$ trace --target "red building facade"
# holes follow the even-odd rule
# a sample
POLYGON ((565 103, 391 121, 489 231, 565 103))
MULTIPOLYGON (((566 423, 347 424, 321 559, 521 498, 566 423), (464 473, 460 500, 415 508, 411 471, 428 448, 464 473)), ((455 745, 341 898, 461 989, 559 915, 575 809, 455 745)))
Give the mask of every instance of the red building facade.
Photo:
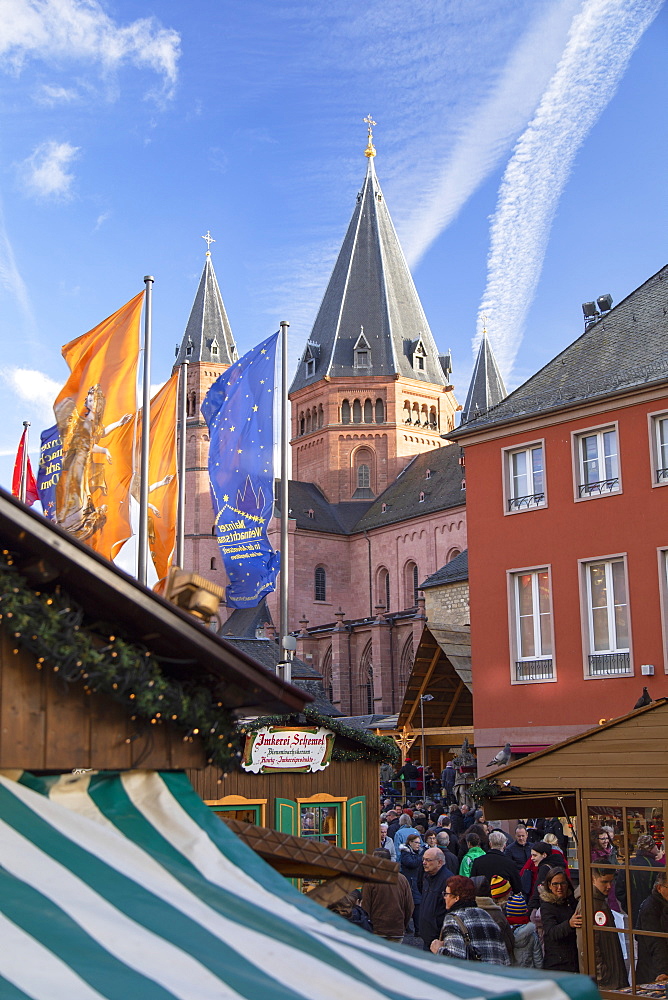
POLYGON ((668 307, 668 268, 663 269, 616 307, 600 316, 571 346, 497 406, 464 424, 453 436, 465 448, 475 739, 481 758, 509 742, 515 752, 555 742, 630 710, 646 684, 656 697, 665 693, 668 538, 668 307))

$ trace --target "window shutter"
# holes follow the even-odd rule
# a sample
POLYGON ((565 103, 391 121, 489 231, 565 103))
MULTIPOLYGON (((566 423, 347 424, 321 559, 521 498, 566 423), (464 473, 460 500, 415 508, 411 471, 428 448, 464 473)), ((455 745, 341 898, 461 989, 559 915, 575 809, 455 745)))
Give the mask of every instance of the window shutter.
POLYGON ((298 809, 296 801, 287 799, 275 798, 275 826, 278 831, 287 834, 294 835, 298 835, 298 809))
POLYGON ((366 853, 366 796, 360 796, 358 797, 349 799, 346 803, 346 819, 347 849, 366 853))

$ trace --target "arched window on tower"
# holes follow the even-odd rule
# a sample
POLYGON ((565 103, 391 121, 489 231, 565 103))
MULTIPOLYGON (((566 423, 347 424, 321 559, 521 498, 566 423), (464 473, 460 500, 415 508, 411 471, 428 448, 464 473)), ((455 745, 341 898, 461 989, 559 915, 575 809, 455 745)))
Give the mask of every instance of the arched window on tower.
POLYGON ((448 552, 446 562, 449 562, 453 560, 458 556, 461 555, 461 550, 457 548, 453 548, 448 552))
POLYGON ((437 430, 438 426, 437 411, 435 406, 430 407, 430 418, 429 416, 430 424, 430 428, 433 430, 437 430))
POLYGON ((370 467, 366 464, 359 464, 357 471, 357 488, 364 489, 370 489, 371 476, 370 475, 370 467))
POLYGON ((384 409, 384 403, 382 399, 378 398, 375 404, 375 421, 377 424, 384 423, 385 418, 384 409))
POLYGON ((305 418, 303 410, 300 415, 299 422, 299 434, 302 435, 305 433, 305 418))
POLYGON ((412 410, 413 419, 412 421, 414 426, 419 426, 421 421, 420 420, 420 412, 419 405, 416 401, 413 405, 412 410))
POLYGON ((306 412, 306 425, 305 430, 307 434, 311 432, 311 411, 309 408, 306 412))
POLYGON ((326 601, 326 572, 324 567, 320 566, 315 568, 314 581, 314 599, 317 601, 326 601))
POLYGON ((421 410, 422 422, 422 426, 426 428, 429 424, 428 410, 426 404, 423 404, 421 410))
POLYGON ((364 423, 373 423, 373 405, 371 399, 366 399, 364 403, 364 423))
POLYGON ((341 406, 341 422, 344 424, 349 424, 351 421, 351 409, 349 401, 347 399, 343 399, 341 406))
POLYGON ((322 404, 319 404, 318 409, 318 428, 322 428, 324 424, 324 413, 322 404))
POLYGON ((215 557, 211 557, 210 562, 210 570, 214 571, 217 569, 215 557))
POLYGON ((412 424, 411 410, 411 406, 410 401, 406 400, 403 407, 403 422, 406 424, 412 424))
POLYGON ((356 399, 353 403, 353 423, 361 423, 362 417, 362 410, 360 400, 356 399))

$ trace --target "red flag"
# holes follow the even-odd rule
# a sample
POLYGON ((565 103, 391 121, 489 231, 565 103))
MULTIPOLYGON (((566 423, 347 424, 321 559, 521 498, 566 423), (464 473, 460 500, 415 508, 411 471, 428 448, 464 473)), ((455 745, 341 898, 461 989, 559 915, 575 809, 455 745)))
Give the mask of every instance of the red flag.
POLYGON ((28 430, 25 426, 19 445, 14 468, 12 484, 12 494, 23 500, 28 506, 32 506, 38 499, 38 492, 29 457, 26 453, 26 441, 28 430))

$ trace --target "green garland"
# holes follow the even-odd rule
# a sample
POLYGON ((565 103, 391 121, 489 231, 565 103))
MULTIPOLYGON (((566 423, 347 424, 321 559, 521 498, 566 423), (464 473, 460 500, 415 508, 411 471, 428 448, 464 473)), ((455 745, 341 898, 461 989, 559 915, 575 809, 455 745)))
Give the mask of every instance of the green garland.
POLYGON ((338 761, 352 761, 367 760, 377 763, 388 763, 394 766, 399 766, 401 759, 400 751, 390 736, 380 736, 352 727, 341 722, 335 717, 325 716, 308 706, 302 712, 287 716, 266 716, 244 724, 242 733, 249 731, 253 732, 266 726, 285 726, 310 724, 329 729, 337 735, 353 741, 359 745, 359 749, 345 749, 335 743, 331 759, 338 761))
POLYGON ((148 649, 117 637, 106 627, 104 635, 95 633, 105 627, 85 621, 83 613, 60 587, 50 594, 34 590, 16 569, 10 552, 4 549, 0 555, 0 625, 16 643, 15 653, 21 646, 36 655, 36 669, 50 668, 67 684, 83 681, 86 694, 98 692, 108 695, 133 711, 131 719, 141 718, 153 725, 171 722, 185 733, 183 742, 199 737, 203 740, 208 762, 226 771, 231 770, 240 756, 239 735, 235 719, 204 685, 193 683, 182 683, 165 676, 156 657, 148 649))
POLYGON ((502 790, 496 780, 484 777, 476 779, 468 788, 468 792, 477 804, 483 800, 493 798, 500 794, 502 790))

